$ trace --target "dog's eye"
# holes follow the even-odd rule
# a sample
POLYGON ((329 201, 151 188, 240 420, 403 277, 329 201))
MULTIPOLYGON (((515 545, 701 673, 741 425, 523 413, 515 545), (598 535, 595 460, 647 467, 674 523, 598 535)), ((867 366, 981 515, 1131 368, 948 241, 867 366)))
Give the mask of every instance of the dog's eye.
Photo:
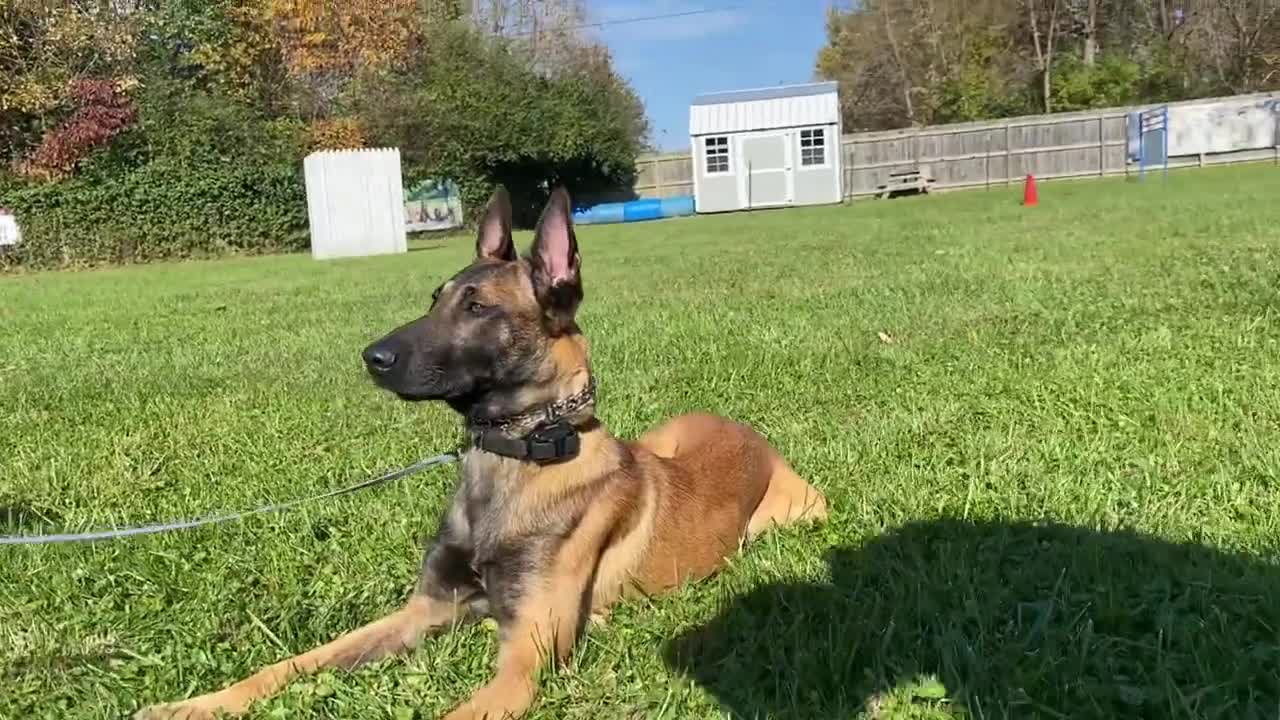
POLYGON ((478 302, 472 301, 467 304, 466 309, 473 314, 481 314, 486 308, 486 306, 478 302))

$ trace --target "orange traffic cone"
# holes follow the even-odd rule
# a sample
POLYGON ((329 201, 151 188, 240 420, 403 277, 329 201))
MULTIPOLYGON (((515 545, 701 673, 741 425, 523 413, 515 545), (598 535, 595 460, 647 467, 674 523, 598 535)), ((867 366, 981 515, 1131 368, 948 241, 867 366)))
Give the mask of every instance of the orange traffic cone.
POLYGON ((1027 207, 1033 207, 1038 205, 1038 193, 1035 179, 1033 175, 1028 174, 1025 181, 1024 188, 1024 194, 1023 205, 1027 207))

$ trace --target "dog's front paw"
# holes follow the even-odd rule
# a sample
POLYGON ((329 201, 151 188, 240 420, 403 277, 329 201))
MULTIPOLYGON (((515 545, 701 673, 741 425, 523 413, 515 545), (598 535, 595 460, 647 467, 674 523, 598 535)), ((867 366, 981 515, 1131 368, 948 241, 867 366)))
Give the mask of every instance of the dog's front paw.
POLYGON ((506 720, 501 716, 496 716, 492 718, 481 709, 469 703, 457 707, 446 715, 442 720, 506 720))
POLYGON ((145 707, 133 716, 133 720, 215 720, 221 712, 223 717, 230 717, 245 711, 244 707, 233 699, 216 693, 212 693, 188 700, 145 707))
POLYGON ((473 702, 468 702, 456 708, 443 718, 443 720, 509 720, 514 716, 504 708, 496 707, 486 707, 478 705, 473 702))
POLYGON ((145 707, 133 715, 133 720, 214 720, 216 714, 206 709, 186 703, 168 703, 145 707))
POLYGON ((522 716, 530 703, 527 693, 511 692, 504 692, 502 688, 491 686, 482 688, 469 700, 456 708, 442 719, 445 720, 513 720, 522 716))
POLYGON ((479 720, 482 716, 476 715, 474 710, 465 705, 456 708, 441 719, 444 720, 479 720))

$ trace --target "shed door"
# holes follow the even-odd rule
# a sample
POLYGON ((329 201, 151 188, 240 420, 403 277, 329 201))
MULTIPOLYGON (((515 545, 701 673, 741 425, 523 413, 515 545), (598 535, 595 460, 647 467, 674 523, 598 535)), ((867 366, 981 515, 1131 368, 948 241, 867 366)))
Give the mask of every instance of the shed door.
POLYGON ((791 204, 793 199, 793 169, 790 132, 743 136, 740 141, 741 169, 745 186, 743 190, 746 208, 775 206, 791 204))

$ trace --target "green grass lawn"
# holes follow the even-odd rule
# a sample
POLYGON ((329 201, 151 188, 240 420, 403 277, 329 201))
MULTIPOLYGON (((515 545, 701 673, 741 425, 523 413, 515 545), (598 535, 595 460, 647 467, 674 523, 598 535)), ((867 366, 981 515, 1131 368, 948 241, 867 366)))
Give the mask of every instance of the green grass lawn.
MULTIPOLYGON (((670 596, 624 604, 605 627, 591 629, 568 667, 547 676, 532 718, 876 717, 1280 717, 1280 168, 1254 166, 1185 172, 1143 185, 1117 180, 1042 185, 1039 209, 1019 207, 1020 187, 894 201, 579 229, 587 296, 580 319, 593 343, 603 421, 624 438, 685 410, 706 409, 754 423, 832 502, 827 526, 776 532, 748 548, 715 578, 670 596)), ((470 240, 458 238, 401 256, 325 263, 289 256, 0 278, 0 534, 96 528, 231 510, 316 493, 451 447, 459 435, 446 408, 403 404, 369 384, 358 361, 364 344, 425 309, 432 289, 470 258, 470 240)), ((445 503, 454 475, 446 467, 370 492, 217 528, 90 545, 0 548, 0 716, 8 718, 119 718, 142 705, 211 690, 394 609, 411 589, 423 541, 445 503)), ((479 624, 424 643, 416 653, 350 673, 320 674, 254 709, 254 718, 434 718, 488 678, 496 645, 492 626, 479 624)))

